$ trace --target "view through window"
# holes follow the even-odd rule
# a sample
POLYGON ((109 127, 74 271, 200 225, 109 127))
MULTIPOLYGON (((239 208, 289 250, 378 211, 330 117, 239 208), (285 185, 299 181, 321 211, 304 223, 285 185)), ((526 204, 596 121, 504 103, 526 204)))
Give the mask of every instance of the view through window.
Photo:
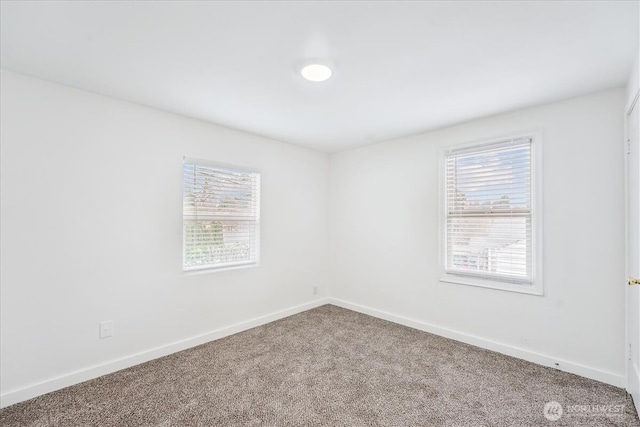
POLYGON ((260 175, 255 172, 227 167, 220 167, 185 159, 183 166, 183 270, 193 270, 207 268, 216 268, 257 264, 259 260, 259 201, 260 175))
POLYGON ((445 193, 446 225, 445 272, 517 283, 532 283, 532 139, 524 138, 483 145, 450 150, 445 153, 445 193))

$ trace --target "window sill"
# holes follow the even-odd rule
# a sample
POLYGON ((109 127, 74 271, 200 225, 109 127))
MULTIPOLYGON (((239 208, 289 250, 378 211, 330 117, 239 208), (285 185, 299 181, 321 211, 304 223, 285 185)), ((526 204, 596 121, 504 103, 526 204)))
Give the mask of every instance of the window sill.
POLYGON ((480 287, 505 291, 541 296, 543 295, 543 291, 540 285, 536 286, 535 283, 530 285, 528 284, 520 284, 504 282, 493 280, 478 278, 470 276, 466 276, 450 274, 444 274, 440 279, 441 282, 480 287))
POLYGON ((233 265, 221 267, 206 267, 183 270, 183 276, 188 276, 206 274, 210 273, 226 271, 242 269, 255 268, 260 266, 260 264, 256 262, 254 263, 249 263, 233 265))

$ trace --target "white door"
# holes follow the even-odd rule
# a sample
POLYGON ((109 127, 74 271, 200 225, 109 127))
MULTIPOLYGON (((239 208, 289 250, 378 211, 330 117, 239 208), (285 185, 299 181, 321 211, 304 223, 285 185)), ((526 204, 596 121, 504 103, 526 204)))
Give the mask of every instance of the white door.
MULTIPOLYGON (((639 128, 640 106, 636 95, 636 101, 627 117, 627 153, 626 158, 627 194, 627 269, 628 283, 633 283, 634 280, 640 279, 640 155, 639 128)), ((632 395, 636 408, 640 414, 640 285, 629 284, 626 286, 627 320, 627 349, 628 353, 627 368, 627 389, 632 395)))

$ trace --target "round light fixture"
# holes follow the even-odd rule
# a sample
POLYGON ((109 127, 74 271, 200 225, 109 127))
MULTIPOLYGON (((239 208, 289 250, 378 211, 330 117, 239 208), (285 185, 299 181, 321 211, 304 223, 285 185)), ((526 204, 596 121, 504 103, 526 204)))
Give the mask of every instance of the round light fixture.
POLYGON ((307 65, 301 69, 301 73, 304 78, 310 81, 317 82, 325 81, 330 78, 332 74, 332 70, 328 66, 320 64, 315 63, 307 65))

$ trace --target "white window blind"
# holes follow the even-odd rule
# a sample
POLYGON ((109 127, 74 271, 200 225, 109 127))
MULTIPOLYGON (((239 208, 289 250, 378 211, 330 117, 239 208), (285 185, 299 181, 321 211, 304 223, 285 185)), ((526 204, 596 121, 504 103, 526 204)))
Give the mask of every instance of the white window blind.
POLYGON ((531 284, 533 275, 532 226, 532 138, 522 138, 484 145, 451 150, 445 152, 445 165, 446 183, 445 194, 446 224, 445 273, 474 276, 482 278, 519 284, 531 284))
POLYGON ((224 167, 213 166, 185 159, 183 166, 183 270, 190 270, 238 266, 259 263, 259 246, 260 225, 259 221, 260 177, 259 173, 224 167))

